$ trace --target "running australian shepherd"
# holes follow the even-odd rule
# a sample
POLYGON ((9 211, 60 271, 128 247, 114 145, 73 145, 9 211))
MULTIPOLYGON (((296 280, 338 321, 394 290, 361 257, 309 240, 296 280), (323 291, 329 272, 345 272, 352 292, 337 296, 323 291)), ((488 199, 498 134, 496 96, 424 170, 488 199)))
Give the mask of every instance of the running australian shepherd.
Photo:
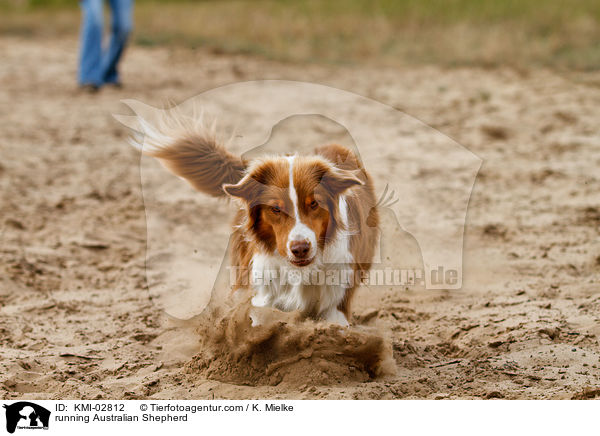
POLYGON ((351 301, 355 290, 370 268, 379 235, 379 219, 372 181, 355 153, 341 145, 327 145, 316 148, 313 153, 306 155, 267 156, 247 161, 229 152, 217 140, 213 129, 204 128, 201 121, 171 118, 156 128, 140 119, 144 140, 133 144, 146 155, 156 158, 171 172, 189 182, 196 190, 215 197, 229 196, 237 200, 241 206, 234 219, 230 258, 236 273, 233 289, 250 288, 253 293, 252 305, 276 308, 285 311, 299 311, 308 317, 347 326, 351 318, 351 301))

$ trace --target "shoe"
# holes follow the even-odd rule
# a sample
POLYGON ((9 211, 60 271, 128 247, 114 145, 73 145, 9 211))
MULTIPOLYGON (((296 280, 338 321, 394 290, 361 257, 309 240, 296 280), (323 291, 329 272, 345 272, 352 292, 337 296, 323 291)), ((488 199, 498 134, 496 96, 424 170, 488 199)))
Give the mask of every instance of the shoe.
POLYGON ((109 82, 104 85, 117 89, 122 89, 123 87, 123 86, 122 82, 118 81, 120 82, 109 82))
POLYGON ((80 90, 86 93, 93 94, 98 92, 100 88, 100 87, 94 84, 82 84, 84 85, 80 85, 80 90))

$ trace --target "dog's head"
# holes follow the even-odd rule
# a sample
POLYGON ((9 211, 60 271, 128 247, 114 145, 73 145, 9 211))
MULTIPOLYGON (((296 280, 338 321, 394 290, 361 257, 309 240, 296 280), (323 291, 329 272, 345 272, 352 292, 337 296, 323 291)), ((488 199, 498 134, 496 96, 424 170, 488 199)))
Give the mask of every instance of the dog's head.
POLYGON ((315 259, 317 255, 332 238, 339 227, 344 225, 340 218, 339 196, 350 187, 363 184, 354 172, 337 168, 324 158, 318 157, 289 156, 269 158, 256 161, 250 165, 245 176, 236 184, 227 184, 222 187, 229 195, 243 200, 247 208, 246 228, 253 236, 255 240, 271 253, 276 251, 293 265, 300 267, 310 265, 315 259))

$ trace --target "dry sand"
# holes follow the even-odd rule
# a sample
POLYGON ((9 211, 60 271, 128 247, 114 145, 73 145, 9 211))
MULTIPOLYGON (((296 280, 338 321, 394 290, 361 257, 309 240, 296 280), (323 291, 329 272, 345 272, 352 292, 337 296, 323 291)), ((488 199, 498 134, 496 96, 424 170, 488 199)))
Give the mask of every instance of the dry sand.
MULTIPOLYGON (((592 398, 600 395, 600 127, 600 91, 597 77, 587 75, 585 84, 552 72, 499 69, 415 67, 393 69, 280 64, 252 58, 217 55, 201 51, 131 48, 124 64, 124 90, 107 89, 96 95, 79 94, 74 85, 77 41, 40 41, 5 37, 0 40, 0 307, 0 398, 100 399, 141 398, 209 399, 272 398, 386 399, 403 398, 592 398), (169 321, 146 288, 146 221, 141 189, 138 152, 126 146, 127 131, 110 116, 125 110, 118 100, 131 97, 159 107, 169 100, 180 102, 201 92, 231 82, 265 78, 290 79, 323 83, 364 95, 401 109, 454 138, 485 161, 473 190, 465 232, 464 283, 462 290, 360 290, 355 310, 355 328, 346 336, 326 326, 307 326, 287 315, 281 315, 289 324, 257 333, 246 342, 242 335, 225 348, 213 347, 207 355, 205 333, 202 346, 194 324, 169 321), (285 341, 291 338, 322 354, 296 360, 285 341), (260 373, 260 366, 269 364, 264 344, 272 345, 286 365, 260 373), (230 359, 249 359, 248 349, 258 360, 247 360, 247 373, 231 370, 230 359), (380 353, 391 358, 383 372, 364 356, 380 353), (353 362, 329 356, 336 349, 346 349, 353 362)), ((215 215, 202 212, 202 203, 174 196, 171 219, 175 229, 203 216, 203 224, 221 232, 228 224, 228 206, 222 203, 215 215)), ((441 174, 425 171, 416 175, 414 182, 433 189, 448 182, 441 174)), ((328 131, 310 121, 303 126, 326 136, 328 131)), ((377 182, 390 169, 371 169, 377 182)), ((414 251, 414 241, 405 237, 406 252, 414 251)))

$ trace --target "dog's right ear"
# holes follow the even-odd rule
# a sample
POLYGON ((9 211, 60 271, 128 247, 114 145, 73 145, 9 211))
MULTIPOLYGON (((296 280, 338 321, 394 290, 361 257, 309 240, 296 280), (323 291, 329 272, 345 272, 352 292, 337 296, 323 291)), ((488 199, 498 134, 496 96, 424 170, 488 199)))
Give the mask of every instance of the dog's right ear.
POLYGON ((245 175, 237 184, 223 184, 222 187, 225 192, 229 195, 233 197, 239 198, 251 203, 255 202, 258 198, 261 188, 262 184, 253 178, 249 175, 245 175))

